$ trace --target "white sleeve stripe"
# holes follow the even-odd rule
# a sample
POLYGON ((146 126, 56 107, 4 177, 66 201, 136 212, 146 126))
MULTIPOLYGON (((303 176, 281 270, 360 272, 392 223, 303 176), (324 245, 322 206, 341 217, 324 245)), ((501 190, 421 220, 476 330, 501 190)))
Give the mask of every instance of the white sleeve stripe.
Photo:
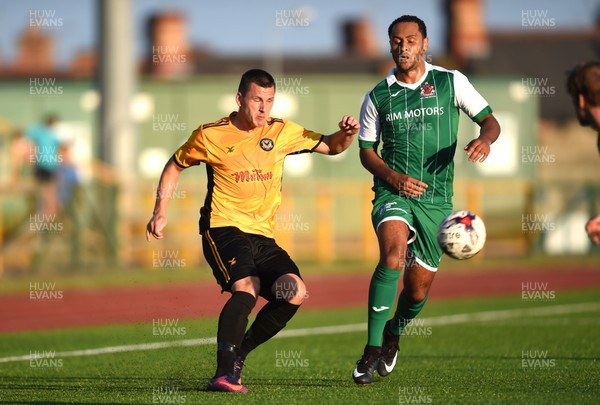
POLYGON ((460 108, 471 118, 473 118, 486 107, 489 106, 487 102, 469 81, 465 75, 457 71, 454 71, 454 78, 455 100, 456 106, 460 108))
POLYGON ((361 108, 360 115, 360 127, 358 139, 362 141, 375 142, 379 140, 379 119, 378 112, 370 97, 371 92, 367 92, 361 108))

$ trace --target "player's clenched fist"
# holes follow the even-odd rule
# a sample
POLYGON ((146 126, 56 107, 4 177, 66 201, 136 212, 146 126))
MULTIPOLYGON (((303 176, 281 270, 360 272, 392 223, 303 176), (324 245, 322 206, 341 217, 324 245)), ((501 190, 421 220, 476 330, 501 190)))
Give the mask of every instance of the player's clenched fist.
POLYGON ((347 134, 346 135, 350 136, 354 135, 359 131, 360 127, 359 121, 355 118, 352 116, 343 116, 341 121, 338 124, 341 131, 342 131, 347 134))
POLYGON ((600 215, 597 216, 589 220, 586 224, 586 231, 590 239, 593 243, 597 245, 600 244, 600 215))
POLYGON ((147 225, 146 232, 146 238, 149 242, 152 235, 155 239, 162 239, 163 237, 162 229, 167 225, 167 218, 163 215, 154 214, 150 220, 147 225))

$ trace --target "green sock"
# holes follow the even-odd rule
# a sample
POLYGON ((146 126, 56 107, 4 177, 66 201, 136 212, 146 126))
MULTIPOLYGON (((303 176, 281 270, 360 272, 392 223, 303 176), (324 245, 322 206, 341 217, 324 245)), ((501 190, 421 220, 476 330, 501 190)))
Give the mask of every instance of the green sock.
POLYGON ((404 329, 410 322, 413 319, 417 316, 427 301, 427 294, 421 302, 415 303, 408 298, 403 289, 398 299, 398 303, 396 311, 390 325, 391 329, 394 334, 400 335, 404 329))
POLYGON ((401 271, 390 269, 379 264, 376 268, 372 277, 369 289, 368 326, 368 346, 376 346, 380 347, 382 343, 382 334, 389 315, 395 302, 398 288, 398 282, 401 271))

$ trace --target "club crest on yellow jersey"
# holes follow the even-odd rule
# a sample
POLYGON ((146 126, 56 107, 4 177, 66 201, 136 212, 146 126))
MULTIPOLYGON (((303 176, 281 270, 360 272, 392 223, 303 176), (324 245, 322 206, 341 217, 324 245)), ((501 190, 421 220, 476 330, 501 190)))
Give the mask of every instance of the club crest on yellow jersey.
POLYGON ((263 138, 260 142, 260 145, 263 150, 268 152, 269 151, 273 149, 274 145, 273 141, 271 139, 267 138, 263 138))

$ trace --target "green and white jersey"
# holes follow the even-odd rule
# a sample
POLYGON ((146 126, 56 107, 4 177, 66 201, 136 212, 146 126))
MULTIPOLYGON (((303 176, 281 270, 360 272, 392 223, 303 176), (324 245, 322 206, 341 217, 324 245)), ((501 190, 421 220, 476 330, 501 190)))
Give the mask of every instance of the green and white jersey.
MULTIPOLYGON (((396 79, 393 69, 388 76, 367 93, 361 109, 359 141, 360 148, 381 148, 380 153, 386 165, 396 171, 410 176, 428 184, 426 192, 415 199, 425 202, 438 203, 451 202, 453 193, 454 164, 453 160, 457 144, 457 135, 460 109, 476 122, 492 112, 488 104, 463 74, 455 70, 449 70, 426 63, 426 70, 422 78, 414 84, 403 83, 396 79)), ((398 190, 380 178, 374 178, 374 188, 376 192, 385 189, 397 195, 398 190)))

